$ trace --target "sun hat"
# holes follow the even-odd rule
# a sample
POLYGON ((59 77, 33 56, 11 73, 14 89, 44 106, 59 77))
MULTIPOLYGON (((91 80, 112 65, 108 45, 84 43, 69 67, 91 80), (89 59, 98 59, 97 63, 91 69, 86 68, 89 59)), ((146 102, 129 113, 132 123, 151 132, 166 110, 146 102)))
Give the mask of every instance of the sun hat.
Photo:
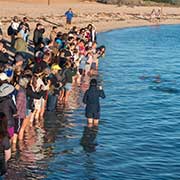
POLYGON ((12 84, 5 83, 1 85, 0 88, 0 97, 4 97, 9 95, 10 94, 15 90, 14 86, 10 85, 12 84))
POLYGON ((61 70, 60 66, 58 64, 54 64, 51 66, 51 70, 61 70))
POLYGON ((7 77, 6 73, 0 73, 0 80, 3 81, 8 80, 8 75, 7 77))

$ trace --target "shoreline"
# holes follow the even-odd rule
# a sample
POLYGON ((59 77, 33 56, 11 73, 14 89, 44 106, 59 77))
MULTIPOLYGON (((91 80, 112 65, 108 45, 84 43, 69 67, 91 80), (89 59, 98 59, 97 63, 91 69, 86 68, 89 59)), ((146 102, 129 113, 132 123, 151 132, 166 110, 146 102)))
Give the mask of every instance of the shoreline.
POLYGON ((172 25, 176 24, 180 24, 180 7, 163 7, 162 18, 161 22, 157 24, 150 22, 148 18, 149 18, 152 9, 158 9, 158 6, 139 6, 131 7, 123 6, 119 7, 115 5, 110 5, 93 2, 81 2, 66 4, 63 1, 58 4, 54 3, 49 6, 46 4, 41 4, 38 2, 34 4, 32 3, 16 2, 8 2, 0 0, 0 6, 3 7, 0 13, 0 21, 2 24, 2 28, 4 32, 6 38, 8 38, 6 31, 11 21, 12 17, 17 16, 22 19, 24 16, 28 17, 31 28, 31 36, 37 22, 43 23, 47 31, 44 36, 48 36, 51 29, 54 25, 58 26, 59 31, 65 31, 65 23, 64 12, 70 7, 72 8, 75 14, 73 21, 72 26, 74 25, 80 28, 85 26, 90 23, 94 24, 96 28, 98 33, 112 31, 112 30, 128 28, 147 26, 172 25), (9 4, 10 3, 12 8, 9 10, 9 4))
POLYGON ((122 26, 115 28, 103 30, 98 32, 98 35, 100 33, 104 33, 113 31, 126 29, 130 28, 134 28, 149 27, 155 27, 164 26, 168 25, 166 26, 171 25, 180 25, 180 21, 179 23, 167 23, 153 24, 148 24, 150 25, 146 24, 141 24, 135 25, 133 24, 129 26, 122 26))

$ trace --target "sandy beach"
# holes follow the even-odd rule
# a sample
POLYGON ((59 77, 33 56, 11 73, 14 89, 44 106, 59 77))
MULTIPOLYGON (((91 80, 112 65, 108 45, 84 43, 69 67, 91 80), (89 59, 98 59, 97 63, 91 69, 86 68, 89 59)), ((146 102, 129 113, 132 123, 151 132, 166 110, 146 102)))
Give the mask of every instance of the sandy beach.
MULTIPOLYGON (((77 0, 68 1, 68 3, 64 0, 59 1, 55 0, 50 0, 51 4, 48 6, 47 1, 42 0, 37 2, 34 0, 29 0, 25 3, 23 0, 19 1, 7 1, 1 0, 0 3, 1 8, 0 15, 0 20, 2 24, 2 27, 6 35, 6 30, 11 21, 11 18, 16 15, 20 18, 24 16, 28 16, 32 31, 34 28, 36 23, 39 22, 43 23, 46 28, 49 29, 55 25, 59 27, 59 30, 63 30, 65 22, 64 12, 71 7, 75 14, 73 21, 73 25, 80 27, 82 27, 92 22, 97 28, 98 32, 106 31, 119 28, 139 26, 158 25, 149 21, 150 14, 153 9, 157 9, 160 7, 129 7, 125 6, 119 7, 115 5, 107 5, 94 2, 81 2, 77 0)), ((160 24, 180 24, 180 8, 170 7, 163 7, 163 14, 160 24)))

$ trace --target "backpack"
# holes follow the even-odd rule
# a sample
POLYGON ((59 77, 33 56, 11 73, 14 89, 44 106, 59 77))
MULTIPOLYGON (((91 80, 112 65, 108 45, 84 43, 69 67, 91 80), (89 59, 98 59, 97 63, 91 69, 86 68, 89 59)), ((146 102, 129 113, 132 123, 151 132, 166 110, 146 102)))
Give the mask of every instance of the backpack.
POLYGON ((14 31, 11 25, 10 25, 7 30, 7 34, 10 36, 14 34, 14 31))

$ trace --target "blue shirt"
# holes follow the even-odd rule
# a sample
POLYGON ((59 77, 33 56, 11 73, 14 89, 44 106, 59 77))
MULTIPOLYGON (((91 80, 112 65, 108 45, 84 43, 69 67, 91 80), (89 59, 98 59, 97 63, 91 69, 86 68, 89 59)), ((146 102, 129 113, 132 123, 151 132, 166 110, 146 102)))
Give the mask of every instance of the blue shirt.
POLYGON ((73 16, 73 12, 71 11, 67 11, 65 14, 66 18, 69 20, 71 20, 73 16))

